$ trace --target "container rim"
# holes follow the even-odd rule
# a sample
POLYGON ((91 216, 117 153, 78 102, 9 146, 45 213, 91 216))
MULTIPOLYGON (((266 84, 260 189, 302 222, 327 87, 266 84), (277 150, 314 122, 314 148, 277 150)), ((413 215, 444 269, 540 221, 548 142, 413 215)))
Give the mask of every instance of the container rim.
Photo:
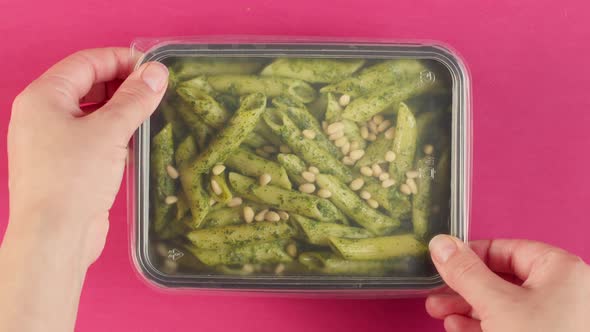
MULTIPOLYGON (((432 59, 442 63, 450 72, 453 84, 452 111, 453 121, 452 125, 451 200, 450 233, 464 241, 468 241, 468 233, 470 202, 471 150, 471 121, 470 78, 468 70, 460 56, 447 46, 437 42, 413 43, 393 43, 383 40, 367 40, 352 43, 348 40, 329 39, 323 41, 306 37, 294 38, 264 38, 252 40, 249 36, 244 39, 226 36, 222 38, 161 39, 135 40, 131 50, 138 59, 136 68, 145 62, 160 61, 172 56, 219 57, 289 57, 364 58, 378 59, 407 58, 432 59)), ((128 201, 132 204, 129 213, 132 260, 141 277, 157 288, 255 291, 320 293, 346 290, 356 292, 372 290, 403 292, 423 292, 441 287, 445 284, 438 273, 428 277, 361 277, 339 276, 250 276, 214 275, 165 275, 151 263, 148 250, 149 186, 149 142, 150 122, 149 118, 135 133, 128 163, 128 201)))

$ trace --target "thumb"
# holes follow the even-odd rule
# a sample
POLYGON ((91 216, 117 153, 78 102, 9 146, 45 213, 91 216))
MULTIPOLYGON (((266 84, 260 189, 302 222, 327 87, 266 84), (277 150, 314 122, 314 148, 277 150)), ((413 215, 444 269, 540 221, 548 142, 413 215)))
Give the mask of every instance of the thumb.
POLYGON ((429 246, 431 253, 432 259, 441 276, 450 288, 454 290, 466 300, 481 316, 485 315, 489 307, 499 303, 504 298, 509 294, 511 295, 519 291, 518 287, 507 282, 491 271, 475 252, 470 249, 468 245, 456 238, 446 235, 438 235, 431 240, 429 246))
POLYGON ((108 128, 109 133, 115 135, 117 139, 122 139, 125 145, 138 127, 155 111, 165 92, 168 81, 168 70, 163 64, 156 62, 149 62, 140 66, 137 70, 130 74, 113 95, 113 97, 99 110, 92 114, 101 118, 105 123, 104 128, 108 128))

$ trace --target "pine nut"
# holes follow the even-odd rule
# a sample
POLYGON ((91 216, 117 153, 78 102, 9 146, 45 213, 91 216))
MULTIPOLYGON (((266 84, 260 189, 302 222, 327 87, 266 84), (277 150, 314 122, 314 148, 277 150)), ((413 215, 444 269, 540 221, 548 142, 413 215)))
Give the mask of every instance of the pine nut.
POLYGON ((379 205, 377 201, 373 199, 369 199, 368 198, 367 203, 371 208, 376 209, 380 206, 379 205))
POLYGON ((350 158, 355 161, 361 159, 365 153, 365 151, 361 149, 359 149, 357 150, 351 151, 349 155, 350 158))
POLYGON ((259 213, 255 215, 254 220, 259 222, 264 220, 265 219, 265 215, 267 214, 269 210, 267 209, 265 209, 259 212, 259 213))
POLYGON ((316 135, 315 131, 308 129, 306 129, 302 131, 303 136, 306 138, 310 139, 314 139, 316 136, 316 135))
POLYGON ((376 163, 377 164, 373 164, 372 167, 373 174, 374 176, 378 176, 382 174, 383 172, 382 168, 376 163))
POLYGON ((406 173, 406 177, 412 179, 417 178, 419 176, 419 172, 416 170, 410 170, 412 171, 407 171, 406 173))
POLYGON ((362 177, 358 177, 360 178, 357 178, 350 183, 350 188, 354 191, 356 191, 362 188, 364 184, 364 179, 363 181, 362 177))
POLYGON ((368 122, 368 126, 369 128, 371 133, 377 133, 377 125, 374 121, 370 121, 368 122))
POLYGON ((228 207, 236 207, 242 204, 243 201, 242 198, 238 197, 233 197, 227 204, 228 207))
POLYGON ((351 151, 356 150, 360 148, 360 143, 358 141, 354 141, 352 142, 351 143, 351 148, 350 146, 351 151))
POLYGON ((212 179, 211 182, 211 187, 214 193, 219 196, 219 194, 220 196, 223 192, 220 186, 216 180, 214 179, 212 179))
POLYGON ((342 131, 338 131, 329 135, 329 140, 334 141, 343 137, 344 137, 344 132, 342 131))
POLYGON ((373 176, 373 171, 370 167, 366 166, 364 166, 360 168, 360 173, 365 176, 373 176))
POLYGON ((350 151, 351 144, 348 142, 346 142, 341 148, 342 153, 345 155, 347 155, 350 151))
POLYGON ((169 177, 173 179, 177 179, 179 176, 179 172, 171 165, 167 165, 166 168, 167 173, 169 177))
POLYGON ((314 184, 310 183, 306 183, 299 186, 299 191, 305 193, 310 194, 314 192, 316 188, 314 184))
POLYGON ((278 213, 273 211, 270 211, 265 214, 265 218, 264 218, 266 221, 275 222, 279 221, 281 219, 279 214, 278 213))
POLYGON ((384 172, 384 174, 383 172, 380 176, 379 174, 379 179, 380 181, 384 181, 388 179, 389 179, 390 176, 389 173, 384 172))
POLYGON ((389 120, 385 120, 380 124, 378 125, 377 130, 378 132, 382 132, 388 129, 391 125, 391 121, 389 120))
POLYGON ((264 186, 270 183, 272 179, 271 175, 267 173, 263 173, 259 178, 259 184, 262 186, 264 186))
POLYGON ((374 116, 372 120, 373 120, 373 122, 377 125, 381 124, 384 120, 384 117, 380 114, 378 114, 374 116))
POLYGON ((387 151, 385 155, 385 160, 388 162, 393 162, 396 158, 396 154, 392 151, 387 151))
POLYGON ((403 194, 408 195, 412 194, 411 193, 411 188, 405 183, 400 186, 400 190, 403 194))
POLYGON ((293 243, 289 243, 286 248, 286 252, 292 257, 296 257, 297 255, 297 246, 293 243))
POLYGON ((310 166, 309 168, 308 166, 308 170, 313 173, 317 175, 318 174, 320 174, 320 172, 318 168, 314 166, 310 166))
POLYGON ((339 104, 343 107, 347 106, 350 102, 351 99, 349 95, 345 94, 343 94, 339 99, 339 104))
POLYGON ((434 151, 434 147, 430 144, 428 144, 424 146, 423 150, 426 155, 431 155, 434 151))
POLYGON ((327 189, 321 188, 317 193, 318 196, 322 198, 328 198, 332 196, 332 192, 327 189))
POLYGON ((348 165, 349 166, 354 165, 355 161, 350 158, 349 156, 344 156, 346 157, 343 157, 342 161, 344 165, 348 165))
POLYGON ((316 175, 313 173, 309 171, 305 171, 301 173, 301 175, 306 181, 312 183, 310 182, 315 182, 316 178, 316 175))
POLYGON ((165 202, 168 206, 169 205, 175 204, 178 200, 179 199, 175 196, 168 196, 165 198, 165 202))
POLYGON ((417 194, 418 192, 417 184, 416 183, 414 179, 407 179, 406 182, 406 184, 410 187, 412 194, 417 194))
POLYGON ((345 136, 342 137, 334 141, 335 146, 340 148, 345 145, 348 141, 347 137, 345 136))
POLYGON ((395 127, 391 127, 385 131, 384 135, 386 139, 394 139, 395 135, 395 127))
POLYGON ((332 134, 342 131, 344 128, 344 124, 341 122, 334 122, 327 127, 327 134, 331 135, 332 134))
POLYGON ((369 141, 374 141, 378 138, 377 137, 374 133, 370 133, 367 139, 369 141))
POLYGON ((178 267, 178 263, 169 259, 166 259, 163 264, 162 268, 162 272, 166 273, 167 274, 175 274, 177 270, 178 267))
POLYGON ((215 175, 219 175, 225 171, 226 167, 222 164, 216 164, 212 169, 212 173, 215 175))
POLYGON ((385 180, 381 183, 381 184, 383 188, 388 188, 394 185, 395 185, 395 180, 391 179, 387 179, 385 180))
POLYGON ((167 257, 168 255, 168 250, 167 246, 163 243, 158 243, 156 246, 156 252, 157 252, 159 256, 163 257, 167 257))
POLYGON ((371 198, 371 194, 367 191, 363 190, 362 192, 361 190, 360 197, 366 200, 370 199, 371 198))
POLYGON ((276 273, 274 274, 279 274, 283 273, 285 269, 285 265, 282 263, 281 263, 277 265, 274 272, 276 273))
POLYGON ((361 126, 360 132, 361 136, 363 139, 367 139, 369 135, 369 131, 367 126, 363 126, 362 128, 361 126))
POLYGON ((281 220, 288 220, 289 218, 289 214, 285 211, 278 211, 278 213, 280 217, 281 220))
POLYGON ((243 216, 246 223, 251 223, 254 219, 254 210, 250 207, 249 206, 245 206, 243 209, 243 216))
POLYGON ((270 154, 278 152, 277 151, 277 150, 274 146, 268 145, 266 146, 265 147, 264 145, 263 150, 266 152, 270 154))
POLYGON ((217 203, 215 199, 213 198, 212 197, 209 201, 209 205, 212 206, 216 204, 217 203))
POLYGON ((291 153, 291 152, 290 148, 286 145, 282 145, 279 147, 279 151, 282 153, 291 153))

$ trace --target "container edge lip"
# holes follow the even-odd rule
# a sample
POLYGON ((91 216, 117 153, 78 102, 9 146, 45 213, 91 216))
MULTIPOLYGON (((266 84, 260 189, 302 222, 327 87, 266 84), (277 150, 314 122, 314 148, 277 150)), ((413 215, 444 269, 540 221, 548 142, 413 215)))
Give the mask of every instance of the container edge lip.
POLYGON ((250 34, 231 34, 227 35, 211 34, 213 35, 187 36, 145 37, 137 37, 132 40, 131 46, 143 50, 162 44, 175 43, 179 42, 183 43, 204 44, 302 44, 306 43, 313 44, 376 44, 433 45, 442 45, 449 49, 448 44, 437 39, 417 38, 372 37, 368 36, 345 37, 341 36, 311 35, 272 35, 250 34))
POLYGON ((435 48, 449 57, 454 58, 462 69, 468 71, 464 58, 459 51, 446 42, 434 39, 412 39, 404 38, 400 39, 386 38, 362 37, 316 36, 295 35, 293 36, 261 35, 209 35, 207 36, 189 36, 165 37, 161 38, 141 37, 135 38, 131 44, 131 51, 145 54, 152 53, 156 50, 169 45, 231 45, 235 46, 246 45, 256 45, 260 46, 271 45, 282 45, 347 46, 351 47, 380 46, 429 47, 435 48))
MULTIPOLYGON (((157 50, 174 44, 233 45, 271 45, 350 46, 352 51, 355 46, 378 47, 390 46, 407 47, 425 47, 435 50, 434 54, 440 55, 434 60, 443 60, 449 69, 458 74, 463 85, 461 93, 464 99, 462 111, 466 117, 465 128, 467 138, 464 142, 468 157, 465 161, 467 183, 463 188, 467 193, 467 200, 466 204, 470 205, 471 147, 470 141, 472 137, 471 110, 471 76, 470 71, 464 59, 459 52, 447 43, 441 41, 424 39, 417 40, 377 38, 356 38, 315 36, 276 36, 244 35, 220 36, 213 35, 209 36, 197 37, 144 38, 134 39, 131 45, 131 52, 142 52, 135 65, 135 69, 145 62, 152 59, 157 50), (142 48, 141 43, 150 42, 149 48, 142 48)), ((133 241, 132 254, 133 265, 140 278, 152 286, 164 291, 202 291, 284 293, 301 292, 302 294, 317 293, 368 292, 379 291, 418 293, 432 291, 445 286, 444 282, 438 273, 428 277, 429 281, 418 287, 411 288, 397 287, 364 287, 360 288, 352 287, 320 288, 289 288, 282 284, 270 285, 261 285, 261 288, 253 287, 239 287, 245 284, 227 287, 232 281, 230 275, 225 282, 204 282, 182 282, 173 284, 158 277, 159 273, 148 265, 149 258, 141 248, 137 226, 140 211, 132 221, 134 231, 131 236, 133 241), (214 287, 207 287, 208 283, 214 287)), ((468 231, 470 206, 467 206, 468 213, 463 221, 462 241, 468 242, 468 231)), ((141 129, 145 130, 146 123, 144 122, 134 136, 135 145, 141 145, 141 129)), ((135 162, 135 173, 137 183, 139 174, 139 162, 135 162)), ((140 147, 136 146, 136 159, 140 159, 140 147)))
POLYGON ((136 246, 136 250, 133 250, 132 257, 135 268, 139 279, 144 281, 150 286, 157 289, 161 290, 176 289, 166 283, 166 281, 157 277, 156 269, 150 268, 151 264, 148 264, 149 258, 139 252, 141 251, 140 246, 136 246))
POLYGON ((265 276, 265 278, 259 278, 255 284, 252 279, 243 279, 238 276, 227 276, 219 275, 219 280, 212 280, 203 276, 203 280, 195 281, 177 277, 168 278, 153 267, 141 246, 136 246, 132 252, 132 261, 140 280, 144 280, 148 285, 158 290, 174 292, 183 291, 206 291, 241 292, 286 293, 296 293, 300 292, 304 294, 317 293, 321 294, 328 293, 339 293, 346 292, 357 293, 379 291, 414 293, 427 293, 442 288, 445 284, 438 272, 429 277, 424 277, 425 281, 421 283, 407 284, 402 283, 389 285, 383 283, 377 284, 371 284, 371 280, 339 280, 335 284, 333 280, 319 281, 326 276, 312 276, 316 278, 312 283, 308 280, 301 280, 306 277, 290 277, 291 280, 274 283, 262 283, 263 281, 276 278, 272 276, 265 276), (304 287, 296 287, 305 282, 309 283, 304 287), (361 287, 354 287, 360 283, 366 283, 361 287))
MULTIPOLYGON (((133 174, 129 174, 129 169, 127 174, 128 180, 127 187, 128 195, 127 199, 133 201, 133 205, 131 208, 134 217, 130 220, 131 230, 129 233, 129 240, 132 245, 130 252, 130 260, 136 273, 137 278, 142 280, 151 286, 161 289, 165 289, 170 288, 162 281, 158 281, 155 277, 153 269, 150 269, 149 258, 144 251, 140 243, 140 234, 141 229, 137 224, 141 223, 142 214, 137 195, 141 187, 140 167, 137 161, 141 159, 142 145, 141 141, 144 136, 144 131, 149 131, 149 119, 141 124, 134 134, 132 140, 132 144, 133 148, 130 152, 130 159, 134 160, 133 170, 133 174), (130 195, 130 191, 133 191, 135 195, 130 195)), ((137 65, 141 64, 140 60, 137 65)))

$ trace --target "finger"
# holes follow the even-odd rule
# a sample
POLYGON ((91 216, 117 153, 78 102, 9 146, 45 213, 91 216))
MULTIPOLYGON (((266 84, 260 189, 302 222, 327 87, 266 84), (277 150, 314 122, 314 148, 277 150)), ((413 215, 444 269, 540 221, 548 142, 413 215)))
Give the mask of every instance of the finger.
POLYGON ((96 120, 103 123, 101 126, 116 136, 116 139, 122 139, 121 143, 126 145, 133 133, 154 111, 163 97, 168 80, 168 70, 163 64, 155 62, 150 62, 143 65, 130 75, 121 85, 110 100, 100 109, 89 115, 91 121, 96 120))
POLYGON ((53 102, 60 103, 60 105, 69 107, 74 111, 78 110, 79 100, 87 94, 95 83, 107 82, 118 78, 123 79, 129 75, 133 67, 133 61, 128 48, 103 48, 101 49, 93 49, 80 51, 69 56, 53 66, 27 88, 33 91, 44 92, 37 95, 47 99, 43 102, 49 103, 53 102))
POLYGON ((122 80, 116 79, 115 80, 107 82, 95 84, 90 90, 80 101, 80 106, 82 109, 90 105, 95 105, 100 104, 101 106, 112 97, 118 88, 122 84, 122 80))
POLYGON ((443 319, 450 315, 456 314, 465 315, 470 315, 472 311, 471 305, 466 302, 460 295, 442 294, 436 295, 430 295, 426 300, 425 307, 428 314, 434 318, 443 319))
POLYGON ((477 320, 467 317, 460 315, 452 315, 445 318, 444 323, 445 330, 448 332, 482 332, 481 326, 481 322, 477 320))
POLYGON ((107 90, 106 83, 99 83, 92 86, 88 93, 80 99, 80 106, 82 107, 87 104, 94 104, 104 102, 107 98, 107 90))
POLYGON ((480 314, 485 315, 489 310, 488 308, 496 304, 501 299, 520 291, 519 288, 505 281, 497 275, 490 271, 484 263, 469 247, 469 246, 458 239, 447 235, 438 235, 432 239, 429 245, 433 261, 441 276, 448 285, 460 295, 477 310, 480 314))
POLYGON ((498 275, 503 279, 508 282, 521 287, 524 281, 519 278, 518 277, 511 273, 505 273, 497 272, 498 275))
POLYGON ((548 255, 555 254, 559 256, 572 256, 561 249, 539 242, 524 240, 508 240, 500 239, 498 240, 489 240, 475 241, 470 244, 471 248, 484 260, 490 269, 499 273, 507 273, 516 275, 521 280, 528 280, 534 265, 548 255))

